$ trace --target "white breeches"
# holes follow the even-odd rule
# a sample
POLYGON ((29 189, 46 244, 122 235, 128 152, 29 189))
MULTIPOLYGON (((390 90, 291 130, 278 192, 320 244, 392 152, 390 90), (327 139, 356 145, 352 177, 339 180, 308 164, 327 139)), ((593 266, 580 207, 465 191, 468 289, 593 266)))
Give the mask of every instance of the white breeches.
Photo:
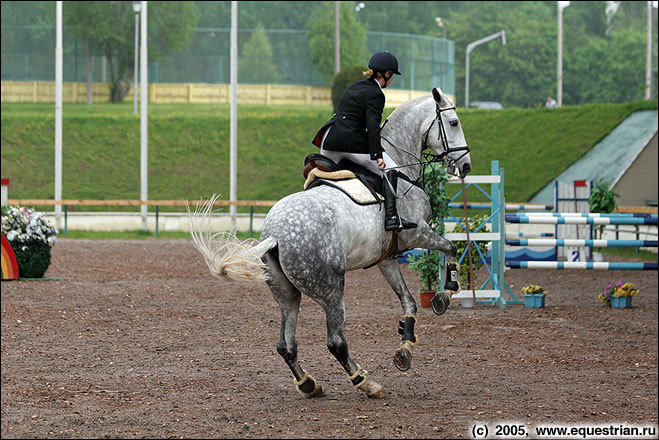
MULTIPOLYGON (((348 152, 332 151, 326 150, 321 146, 320 154, 325 156, 337 163, 342 159, 347 159, 364 167, 377 175, 381 175, 382 174, 381 170, 377 167, 377 162, 371 159, 369 154, 350 153, 348 152)), ((385 152, 383 152, 383 157, 386 166, 385 170, 393 168, 397 166, 393 159, 385 152)), ((321 144, 324 144, 325 139, 329 131, 327 130, 321 144)))

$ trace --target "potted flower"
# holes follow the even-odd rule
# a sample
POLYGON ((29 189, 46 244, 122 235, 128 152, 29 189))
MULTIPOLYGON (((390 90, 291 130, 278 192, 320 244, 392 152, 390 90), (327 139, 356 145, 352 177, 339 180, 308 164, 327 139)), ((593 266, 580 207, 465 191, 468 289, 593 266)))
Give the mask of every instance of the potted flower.
POLYGON ((14 206, 2 206, 2 233, 10 244, 15 254, 21 278, 41 278, 49 267, 51 259, 51 249, 56 243, 57 228, 48 223, 45 214, 36 212, 32 209, 14 206))
POLYGON ((440 262, 440 253, 436 250, 427 250, 418 255, 409 255, 408 258, 410 269, 416 271, 421 285, 420 292, 421 305, 426 308, 431 306, 431 301, 435 294, 440 282, 439 276, 440 262))
POLYGON ((525 307, 530 308, 544 308, 545 303, 545 299, 547 291, 539 285, 528 285, 522 288, 521 293, 524 295, 525 307))
POLYGON ((631 308, 632 296, 639 294, 639 290, 634 289, 634 285, 630 283, 624 283, 620 280, 616 282, 613 282, 606 286, 604 293, 599 294, 598 298, 602 301, 605 306, 616 308, 631 308))
MULTIPOLYGON (((610 184, 600 181, 599 181, 591 188, 591 192, 588 200, 590 212, 595 213, 612 213, 616 206, 615 197, 620 197, 610 188, 610 184)), ((603 261, 603 256, 601 252, 592 251, 593 261, 603 261)), ((604 225, 598 225, 599 235, 599 239, 601 239, 603 234, 604 225)))
MULTIPOLYGON (((449 211, 448 209, 449 199, 446 195, 444 188, 444 183, 448 180, 448 176, 444 169, 440 167, 438 163, 432 163, 424 169, 423 175, 425 184, 425 191, 429 199, 432 211, 432 216, 429 223, 432 228, 442 236, 444 232, 444 227, 443 218, 448 217, 449 211)), ((440 287, 440 280, 439 276, 440 272, 441 256, 439 251, 435 250, 424 250, 421 254, 415 255, 408 255, 409 268, 417 273, 420 283, 420 295, 422 307, 431 307, 431 302, 436 292, 436 288, 440 287)))

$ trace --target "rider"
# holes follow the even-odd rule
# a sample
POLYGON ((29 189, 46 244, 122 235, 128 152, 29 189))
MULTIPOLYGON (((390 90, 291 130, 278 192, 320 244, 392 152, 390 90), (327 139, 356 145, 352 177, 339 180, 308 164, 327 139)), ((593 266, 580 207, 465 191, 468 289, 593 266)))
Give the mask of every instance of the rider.
MULTIPOLYGON (((395 168, 396 164, 383 149, 381 145, 380 126, 385 103, 385 96, 381 89, 385 88, 391 84, 394 74, 400 75, 397 58, 387 50, 373 54, 368 63, 369 70, 363 73, 369 78, 357 82, 348 87, 342 96, 335 114, 317 133, 312 143, 321 149, 322 154, 337 163, 342 159, 348 159, 362 166, 387 180, 387 174, 395 189, 395 173, 384 173, 385 168, 395 168)), ((383 185, 385 211, 385 231, 415 228, 416 224, 408 222, 398 217, 395 195, 386 180, 383 185)))

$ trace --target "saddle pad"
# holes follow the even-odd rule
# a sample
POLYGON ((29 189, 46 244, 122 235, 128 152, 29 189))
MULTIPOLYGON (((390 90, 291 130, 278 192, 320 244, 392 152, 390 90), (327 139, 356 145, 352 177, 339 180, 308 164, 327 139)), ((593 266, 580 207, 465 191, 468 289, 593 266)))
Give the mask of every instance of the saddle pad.
POLYGON ((379 203, 385 199, 378 194, 379 200, 374 197, 369 190, 351 171, 343 170, 335 172, 326 172, 313 168, 310 172, 304 185, 305 190, 318 185, 325 184, 336 188, 340 190, 350 197, 355 203, 363 205, 379 203))

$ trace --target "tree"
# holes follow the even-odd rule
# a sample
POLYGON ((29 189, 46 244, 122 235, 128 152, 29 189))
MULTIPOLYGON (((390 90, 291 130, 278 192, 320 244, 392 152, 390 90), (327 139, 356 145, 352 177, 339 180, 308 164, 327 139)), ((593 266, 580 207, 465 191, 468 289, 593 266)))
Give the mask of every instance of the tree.
MULTIPOLYGON (((309 30, 309 45, 312 64, 325 78, 330 83, 334 75, 334 2, 319 2, 317 7, 311 15, 308 26, 309 30)), ((366 30, 357 18, 352 2, 340 2, 340 53, 341 65, 351 65, 364 64, 366 53, 366 30)))
POLYGON ((267 35, 264 30, 263 26, 259 25, 256 32, 253 32, 249 40, 245 42, 240 53, 241 57, 238 64, 239 74, 239 79, 241 83, 275 83, 279 81, 281 75, 272 61, 273 52, 267 35))
POLYGON ((456 54, 456 95, 460 104, 465 105, 459 98, 464 95, 465 72, 465 52, 467 44, 502 30, 506 32, 507 46, 502 46, 499 41, 492 41, 476 48, 470 55, 470 100, 500 101, 506 107, 514 106, 533 107, 537 101, 544 99, 555 84, 556 36, 555 20, 552 16, 553 7, 539 2, 472 2, 473 7, 462 10, 451 11, 445 22, 451 25, 451 39, 455 40, 456 54))
MULTIPOLYGON (((121 102, 130 89, 134 68, 135 21, 131 1, 70 1, 63 7, 65 24, 72 27, 72 31, 77 38, 90 44, 92 48, 104 54, 109 61, 111 102, 121 102)), ((184 47, 197 21, 197 9, 194 2, 175 2, 148 2, 148 57, 150 61, 162 59, 168 54, 184 47)))

